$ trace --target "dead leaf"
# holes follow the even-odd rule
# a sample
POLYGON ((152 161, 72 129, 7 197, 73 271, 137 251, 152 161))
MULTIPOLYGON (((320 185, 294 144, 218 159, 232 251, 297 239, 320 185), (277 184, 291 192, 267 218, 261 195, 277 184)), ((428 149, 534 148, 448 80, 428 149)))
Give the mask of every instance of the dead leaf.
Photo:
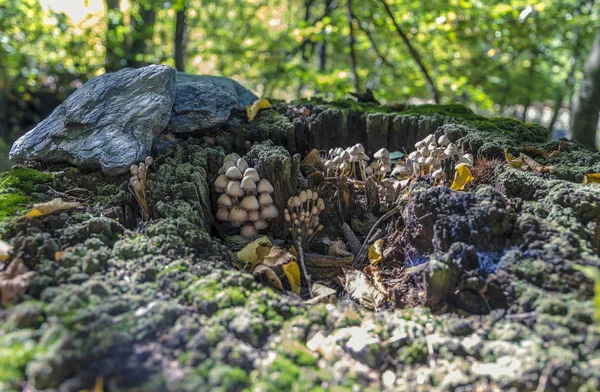
POLYGON ((470 182, 474 180, 474 178, 471 173, 466 163, 464 163, 457 165, 454 180, 451 186, 451 190, 463 190, 466 185, 470 182))
POLYGON ((331 256, 346 257, 350 257, 354 256, 347 250, 346 244, 343 241, 339 240, 338 240, 334 242, 328 247, 328 255, 331 256))
POLYGON ((319 283, 313 283, 311 288, 314 296, 331 295, 336 295, 336 290, 333 289, 329 287, 319 283))
POLYGON ((265 109, 271 107, 270 103, 267 99, 261 98, 257 100, 251 105, 246 107, 246 111, 248 119, 248 121, 253 121, 258 113, 260 109, 265 109))
POLYGON ((78 202, 66 202, 61 198, 57 198, 48 202, 42 203, 34 204, 32 210, 28 212, 25 216, 28 217, 36 217, 50 214, 55 212, 73 209, 82 205, 78 202))
POLYGON ((385 296, 389 302, 390 297, 389 293, 385 286, 384 286, 382 278, 381 273, 378 267, 374 266, 368 266, 365 268, 365 272, 369 277, 374 287, 381 293, 385 296))
POLYGON ((269 267, 265 265, 259 264, 254 269, 253 274, 254 278, 259 277, 263 278, 266 282, 278 290, 283 291, 283 286, 281 281, 275 272, 269 267))
POLYGON ((57 262, 64 256, 65 252, 66 251, 56 251, 54 257, 56 262, 57 262))
POLYGON ((0 293, 1 305, 5 307, 11 304, 16 299, 24 295, 30 283, 31 278, 37 273, 33 271, 29 271, 20 258, 16 258, 8 266, 5 271, 0 272, 0 293))
POLYGON ((562 150, 565 146, 566 144, 562 139, 559 143, 559 144, 557 149, 551 152, 549 152, 541 148, 526 146, 525 145, 524 150, 532 153, 533 154, 547 159, 556 157, 562 150))
POLYGON ((7 261, 10 258, 14 248, 12 245, 0 239, 0 261, 3 262, 7 261))
POLYGON ((279 268, 288 263, 296 261, 296 257, 292 254, 284 249, 277 246, 273 246, 270 250, 267 256, 263 257, 259 264, 263 264, 273 269, 279 268))
POLYGON ((269 239, 265 236, 263 236, 245 246, 244 248, 237 253, 237 257, 240 262, 254 266, 268 253, 273 245, 269 239))
POLYGON ((538 163, 535 160, 528 156, 522 153, 521 152, 519 157, 528 167, 528 168, 536 172, 543 173, 553 173, 555 169, 554 168, 553 166, 545 166, 538 163))
POLYGON ((508 152, 508 148, 504 150, 506 161, 512 166, 516 168, 521 168, 521 167, 523 163, 522 161, 514 156, 508 152))
POLYGON ((301 285, 300 271, 297 262, 290 262, 282 266, 285 274, 289 282, 293 292, 298 295, 300 295, 301 285))
POLYGON ((584 177, 583 183, 585 184, 594 183, 600 184, 600 173, 593 173, 589 174, 586 174, 584 177))
POLYGON ((306 157, 302 160, 301 165, 310 165, 312 166, 321 164, 321 158, 320 153, 324 151, 321 150, 313 149, 308 153, 306 157))
POLYGON ((369 280, 365 274, 360 271, 354 270, 344 270, 345 278, 345 283, 344 285, 345 289, 353 299, 366 308, 370 310, 377 310, 385 303, 386 299, 385 295, 380 292, 369 280))
POLYGON ((378 239, 369 249, 368 254, 368 258, 370 262, 371 265, 376 266, 383 261, 384 257, 383 256, 383 252, 384 240, 382 239, 378 239))

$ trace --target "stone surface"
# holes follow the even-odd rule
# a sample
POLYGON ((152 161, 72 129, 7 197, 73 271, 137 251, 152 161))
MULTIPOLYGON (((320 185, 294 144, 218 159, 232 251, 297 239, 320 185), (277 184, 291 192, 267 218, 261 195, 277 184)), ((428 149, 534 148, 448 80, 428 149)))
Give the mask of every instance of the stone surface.
POLYGON ((227 122, 234 110, 244 111, 245 107, 252 104, 257 98, 254 94, 236 82, 228 78, 204 75, 194 75, 182 73, 177 73, 176 94, 172 115, 168 125, 168 130, 175 133, 186 133, 201 130, 207 130, 215 128, 227 122))
POLYGON ((154 139, 167 125, 175 97, 175 71, 168 66, 153 65, 138 69, 125 69, 93 78, 76 91, 47 118, 15 142, 10 152, 10 159, 16 162, 31 160, 47 162, 68 162, 81 168, 90 169, 101 169, 108 174, 118 174, 126 172, 131 164, 141 161, 149 154, 154 139))

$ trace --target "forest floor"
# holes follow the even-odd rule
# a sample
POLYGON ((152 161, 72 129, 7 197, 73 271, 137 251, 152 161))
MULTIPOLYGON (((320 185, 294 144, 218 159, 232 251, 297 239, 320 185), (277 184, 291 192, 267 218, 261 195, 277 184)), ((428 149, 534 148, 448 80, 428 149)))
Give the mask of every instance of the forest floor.
MULTIPOLYGON (((459 106, 385 107, 345 102, 277 104, 260 112, 252 123, 241 117, 226 128, 184 138, 166 137, 157 144, 146 183, 150 220, 143 222, 127 176, 113 178, 69 166, 30 164, 0 175, 0 233, 11 249, 0 249, 0 390, 115 391, 239 391, 474 390, 591 391, 600 389, 600 327, 594 323, 594 285, 576 266, 600 267, 600 185, 582 183, 588 174, 600 172, 600 153, 592 153, 569 141, 548 142, 545 128, 509 119, 484 119, 459 106), (219 195, 213 186, 226 155, 235 151, 274 185, 273 198, 281 213, 289 197, 311 188, 326 204, 319 221, 323 226, 303 252, 316 297, 310 300, 307 283, 303 278, 299 292, 287 274, 278 274, 280 289, 271 287, 272 279, 240 261, 238 251, 246 245, 231 226, 214 219, 219 195), (430 174, 415 176, 398 186, 324 174, 321 160, 305 159, 312 149, 325 150, 361 143, 372 153, 383 147, 410 153, 414 144, 429 135, 445 136, 466 153, 473 154, 472 179, 461 191, 440 184, 430 174), (62 211, 24 215, 31 205, 59 198, 69 202, 62 211), (369 249, 377 237, 381 250, 355 261, 357 243, 369 249), (369 235, 377 220, 394 208, 397 213, 380 222, 376 236, 369 235), (534 162, 507 162, 522 153, 534 162)), ((292 244, 279 217, 263 235, 286 252, 292 244)))

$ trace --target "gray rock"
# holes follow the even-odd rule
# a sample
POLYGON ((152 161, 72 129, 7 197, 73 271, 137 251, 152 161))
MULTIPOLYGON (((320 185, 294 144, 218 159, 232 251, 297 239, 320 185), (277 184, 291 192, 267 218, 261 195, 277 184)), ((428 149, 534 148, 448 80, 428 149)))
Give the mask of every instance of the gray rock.
POLYGON ((172 115, 167 127, 168 130, 174 133, 185 133, 194 131, 211 129, 222 125, 228 121, 233 110, 245 110, 246 106, 251 105, 257 98, 254 94, 236 82, 228 78, 204 75, 194 75, 182 73, 177 73, 176 94, 172 115))
POLYGON ((47 118, 15 142, 10 152, 10 159, 14 161, 36 160, 46 162, 68 162, 81 168, 92 169, 100 168, 110 176, 126 172, 131 164, 141 161, 149 154, 154 138, 166 128, 175 96, 175 71, 169 66, 153 65, 139 69, 125 69, 93 78, 76 91, 47 118))

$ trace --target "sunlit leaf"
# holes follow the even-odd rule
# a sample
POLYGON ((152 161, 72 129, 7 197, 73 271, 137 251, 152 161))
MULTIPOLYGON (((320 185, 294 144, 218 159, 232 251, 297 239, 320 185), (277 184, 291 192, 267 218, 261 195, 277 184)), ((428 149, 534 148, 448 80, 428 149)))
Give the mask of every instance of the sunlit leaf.
POLYGON ((248 121, 253 121, 260 109, 265 109, 271 107, 270 103, 267 99, 261 98, 257 100, 251 105, 246 107, 246 110, 248 121))
POLYGON ((370 310, 377 310, 386 302, 386 296, 375 287, 369 280, 365 274, 360 271, 354 270, 345 270, 345 283, 344 287, 351 297, 364 307, 370 310))
POLYGON ((272 244, 270 240, 265 236, 263 236, 245 246, 244 248, 237 253, 238 260, 246 264, 255 265, 271 250, 272 244))
POLYGON ((536 172, 541 173, 553 173, 554 171, 555 170, 553 166, 548 166, 542 165, 538 163, 533 159, 525 154, 521 153, 519 157, 522 161, 527 167, 529 169, 536 172))
POLYGON ((508 152, 508 148, 504 150, 505 157, 508 163, 512 166, 516 168, 521 168, 523 162, 508 152))
POLYGON ((369 260, 371 265, 376 266, 383 261, 383 249, 384 241, 383 239, 379 239, 369 248, 368 255, 369 260))
POLYGON ((293 292, 300 295, 301 283, 300 271, 297 262, 291 262, 283 265, 283 270, 289 282, 293 292))
POLYGON ((57 262, 64 256, 65 252, 66 251, 56 251, 54 255, 55 261, 57 261, 57 262))
POLYGON ((457 165, 454 180, 451 186, 451 190, 463 190, 466 185, 470 182, 474 180, 470 170, 465 163, 457 165))
POLYGON ((291 253, 277 246, 273 246, 270 250, 269 253, 260 260, 259 261, 260 264, 263 264, 272 268, 276 268, 281 267, 286 264, 292 262, 296 262, 296 257, 291 253))
POLYGON ((281 281, 275 272, 269 267, 262 264, 260 264, 255 267, 253 272, 253 276, 260 277, 265 280, 268 284, 281 291, 284 291, 283 286, 281 281))
POLYGON ((28 212, 25 216, 30 217, 36 217, 50 214, 55 212, 73 209, 82 205, 78 202, 66 202, 61 198, 57 198, 48 202, 36 204, 34 204, 32 210, 28 212))
POLYGON ((5 241, 0 239, 0 262, 4 262, 10 258, 14 247, 10 244, 5 241))
POLYGON ((584 177, 583 183, 586 184, 591 183, 595 183, 600 184, 600 173, 592 173, 590 174, 586 174, 584 177))

